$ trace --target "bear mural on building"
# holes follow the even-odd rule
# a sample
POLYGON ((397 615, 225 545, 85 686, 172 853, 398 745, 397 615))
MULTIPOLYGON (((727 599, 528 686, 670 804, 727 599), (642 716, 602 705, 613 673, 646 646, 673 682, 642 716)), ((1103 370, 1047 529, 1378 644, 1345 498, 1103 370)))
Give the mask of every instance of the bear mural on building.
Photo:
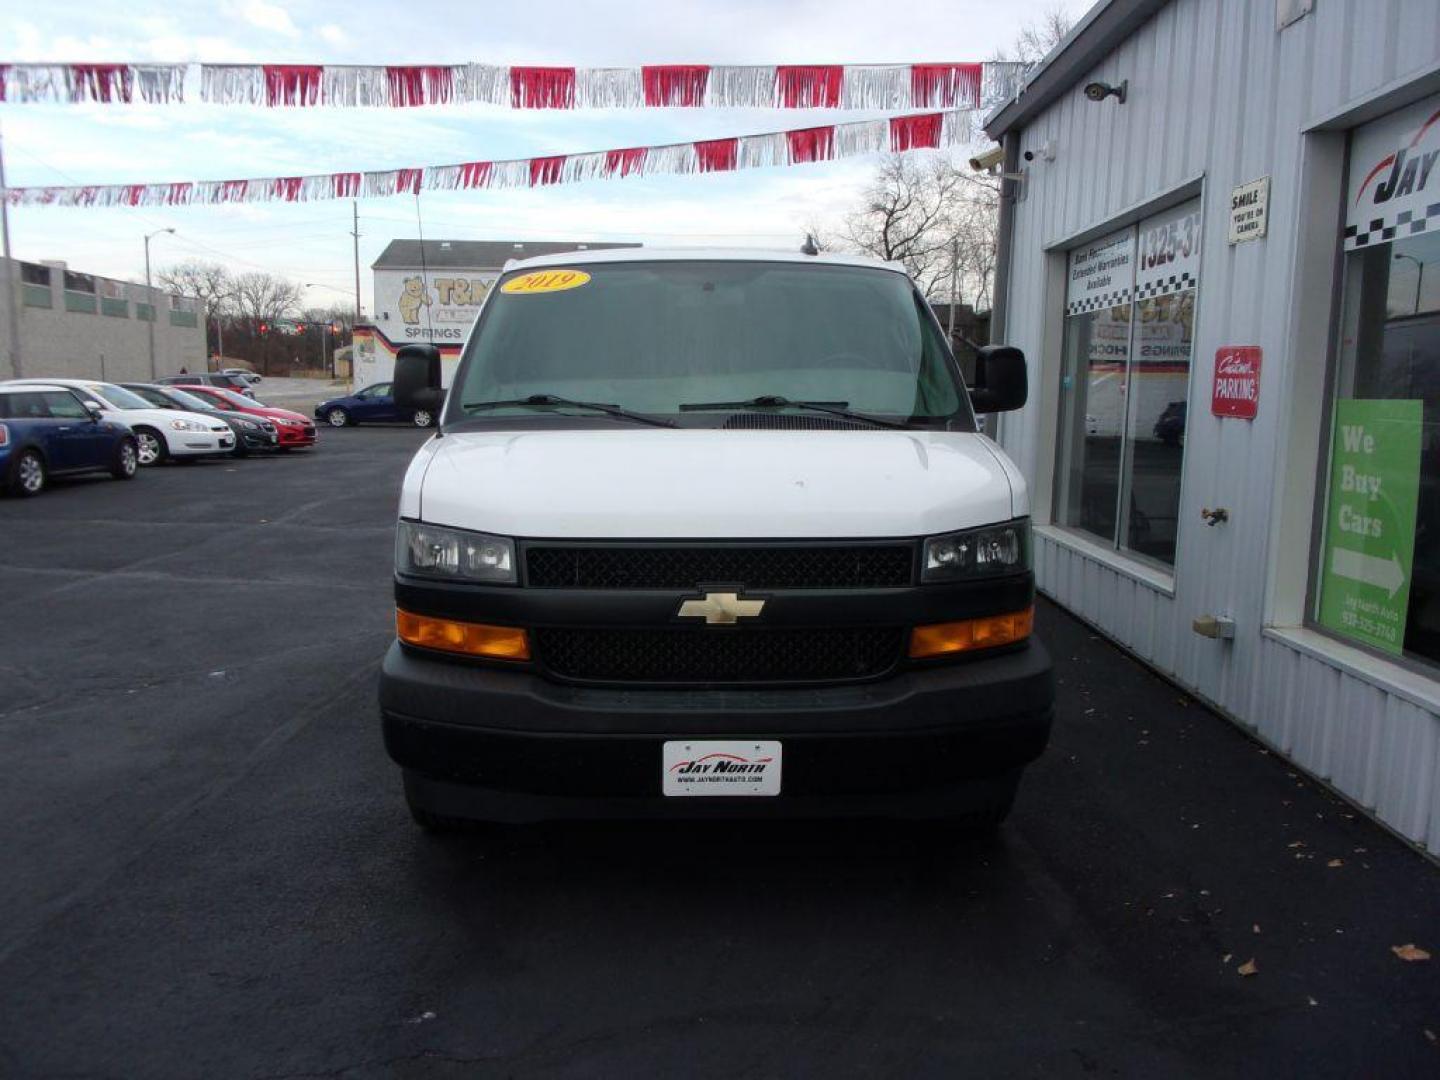
POLYGON ((421 277, 410 277, 403 280, 402 291, 398 301, 398 306, 403 323, 411 325, 418 324, 420 307, 429 307, 432 301, 421 277))

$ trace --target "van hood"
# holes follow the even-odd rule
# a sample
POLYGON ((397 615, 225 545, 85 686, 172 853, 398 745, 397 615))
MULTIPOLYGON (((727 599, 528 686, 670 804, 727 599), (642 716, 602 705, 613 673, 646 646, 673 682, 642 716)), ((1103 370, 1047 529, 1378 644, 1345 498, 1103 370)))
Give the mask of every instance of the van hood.
POLYGON ((511 536, 541 538, 790 538, 919 536, 987 524, 1029 513, 1024 483, 987 437, 972 433, 877 431, 590 430, 585 431, 449 433, 431 440, 407 476, 401 511, 432 523, 511 536))

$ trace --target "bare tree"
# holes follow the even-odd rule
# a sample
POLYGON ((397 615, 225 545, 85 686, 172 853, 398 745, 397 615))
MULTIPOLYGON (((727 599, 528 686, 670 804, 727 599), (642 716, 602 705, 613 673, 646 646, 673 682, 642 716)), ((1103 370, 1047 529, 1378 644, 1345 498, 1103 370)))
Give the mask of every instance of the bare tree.
POLYGON ((198 297, 204 302, 208 312, 224 312, 232 297, 234 284, 228 269, 218 264, 193 260, 175 264, 159 270, 156 277, 160 285, 175 295, 198 297))
POLYGON ((253 271, 234 277, 234 292, 237 315, 253 323, 270 322, 296 316, 299 311, 303 291, 300 285, 263 271, 253 271))
MULTIPOLYGON (((897 154, 885 158, 865 195, 863 204, 846 218, 839 240, 840 246, 862 251, 884 260, 901 262, 927 298, 948 296, 952 265, 952 241, 959 238, 963 245, 979 238, 988 205, 994 199, 991 183, 968 172, 949 156, 916 157, 897 154)), ((969 266, 981 263, 968 253, 962 256, 962 275, 970 274, 969 266)))
POLYGON ((240 318, 248 323, 247 328, 252 339, 258 335, 261 339, 261 365, 265 374, 270 374, 269 363, 273 333, 260 334, 260 326, 296 316, 299 312, 303 288, 298 284, 262 271, 256 271, 238 275, 234 280, 235 307, 240 318))
POLYGON ((232 315, 235 307, 234 280, 228 269, 222 265, 192 259, 161 269, 157 275, 159 283, 173 295, 197 297, 202 301, 208 348, 209 330, 214 328, 216 348, 223 352, 224 331, 221 323, 232 315))
MULTIPOLYGON (((994 273, 998 252, 999 178, 977 173, 949 154, 886 156, 857 209, 850 213, 835 234, 811 224, 810 230, 822 248, 856 250, 903 263, 928 300, 968 300, 978 311, 990 308, 994 273), (958 285, 958 296, 952 297, 952 280, 958 285)), ((1035 63, 1046 55, 1067 35, 1072 21, 1063 7, 1057 7, 1021 30, 1011 48, 997 52, 995 59, 1035 63)))
POLYGON ((1041 16, 1038 22, 1029 23, 1019 32, 1009 49, 997 50, 994 59, 998 61, 1016 61, 1031 64, 1037 63, 1048 55, 1068 34, 1073 22, 1065 6, 1057 5, 1041 16))

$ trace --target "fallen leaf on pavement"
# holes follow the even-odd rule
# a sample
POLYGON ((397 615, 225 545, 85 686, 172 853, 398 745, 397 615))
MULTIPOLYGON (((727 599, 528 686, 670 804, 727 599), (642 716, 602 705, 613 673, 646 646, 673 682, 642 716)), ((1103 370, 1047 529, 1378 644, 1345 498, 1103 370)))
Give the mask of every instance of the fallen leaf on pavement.
POLYGON ((1437 1035, 1430 1029, 1424 1029, 1424 1034, 1429 1041, 1433 1043, 1437 1042, 1437 1035))
POLYGON ((1312 996, 1307 995, 1307 1001, 1310 1006, 1318 1006, 1318 1001, 1312 996))
POLYGON ((1400 959, 1408 962, 1427 961, 1431 958, 1431 954, 1424 949, 1418 947, 1412 943, 1398 946, 1392 946, 1392 952, 1400 959))
POLYGON ((1290 843, 1288 847, 1293 849, 1296 848, 1302 848, 1306 846, 1304 841, 1297 840, 1290 843))
POLYGON ((1252 929, 1254 934, 1261 934, 1261 929, 1258 924, 1253 924, 1252 929))
POLYGON ((1222 958, 1222 964, 1228 964, 1232 958, 1233 954, 1227 953, 1222 958))
POLYGON ((1327 863, 1327 867, 1332 868, 1338 868, 1343 866, 1343 860, 1338 858, 1334 858, 1327 863))
POLYGON ((1237 969, 1237 973, 1244 977, 1252 976, 1258 972, 1258 966, 1254 958, 1252 958, 1237 969))

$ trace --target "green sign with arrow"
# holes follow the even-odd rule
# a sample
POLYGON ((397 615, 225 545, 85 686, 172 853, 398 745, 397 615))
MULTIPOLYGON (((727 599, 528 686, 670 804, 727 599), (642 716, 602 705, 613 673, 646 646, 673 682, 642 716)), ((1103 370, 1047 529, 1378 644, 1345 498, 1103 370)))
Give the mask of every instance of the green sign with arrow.
POLYGON ((1324 541, 1319 620, 1323 626, 1370 646, 1398 656, 1403 650, 1411 579, 1420 465, 1423 404, 1420 400, 1340 400, 1336 404, 1329 497, 1324 541))

